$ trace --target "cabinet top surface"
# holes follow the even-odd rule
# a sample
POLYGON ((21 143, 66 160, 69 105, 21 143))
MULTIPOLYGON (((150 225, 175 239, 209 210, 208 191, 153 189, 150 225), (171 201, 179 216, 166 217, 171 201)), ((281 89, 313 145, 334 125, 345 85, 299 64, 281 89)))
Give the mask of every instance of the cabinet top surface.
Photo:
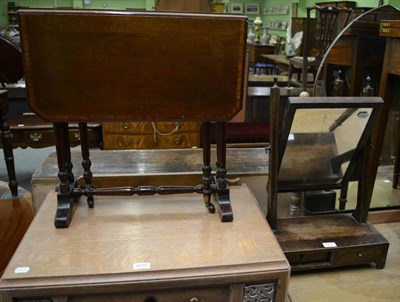
MULTIPOLYGON (((199 148, 185 148, 183 149, 163 149, 141 150, 137 149, 129 150, 114 150, 105 152, 101 150, 91 150, 90 155, 93 164, 91 168, 94 177, 104 176, 104 174, 116 176, 127 175, 152 175, 189 174, 196 174, 201 175, 201 169, 203 165, 203 151, 199 148)), ((228 176, 247 175, 264 175, 268 173, 268 157, 264 148, 227 148, 226 153, 226 164, 228 176)), ((45 178, 57 178, 58 169, 56 153, 51 153, 37 170, 32 175, 32 179, 45 178)), ((83 173, 83 169, 81 165, 81 153, 77 151, 72 151, 71 155, 73 166, 73 171, 75 175, 79 175, 83 173)), ((217 159, 216 149, 212 148, 211 153, 213 159, 217 159)), ((212 169, 215 171, 214 164, 212 169)))
POLYGON ((27 285, 72 284, 90 282, 101 282, 106 275, 116 282, 127 280, 143 281, 167 279, 188 277, 201 278, 208 276, 215 278, 219 276, 242 273, 270 271, 289 271, 289 266, 283 253, 255 200, 246 185, 231 187, 231 199, 234 216, 234 221, 230 223, 222 223, 217 214, 209 214, 204 206, 201 195, 195 194, 142 197, 95 197, 95 209, 89 209, 85 200, 81 200, 76 206, 74 218, 69 228, 57 230, 52 223, 56 207, 56 192, 49 193, 3 275, 0 287, 4 289, 12 286, 27 285))

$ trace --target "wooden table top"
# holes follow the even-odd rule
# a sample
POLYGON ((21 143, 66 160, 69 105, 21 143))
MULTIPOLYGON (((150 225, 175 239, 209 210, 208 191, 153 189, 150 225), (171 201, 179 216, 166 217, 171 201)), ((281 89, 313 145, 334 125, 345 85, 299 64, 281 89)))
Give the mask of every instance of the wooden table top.
POLYGON ((290 65, 289 64, 289 60, 287 56, 285 55, 280 55, 266 54, 261 56, 263 57, 263 58, 271 60, 278 64, 290 65))
MULTIPOLYGON (((265 83, 265 85, 267 85, 271 87, 273 86, 274 82, 275 75, 265 75, 249 74, 248 79, 248 85, 251 86, 256 86, 265 83)), ((287 84, 289 78, 285 75, 280 75, 276 77, 278 81, 278 86, 281 86, 287 84)))
POLYGON ((155 12, 88 10, 55 10, 25 9, 19 11, 25 74, 29 103, 33 111, 45 121, 57 122, 155 121, 228 121, 240 111, 242 106, 247 18, 243 15, 155 12))
POLYGON ((71 286, 81 287, 107 283, 124 282, 134 284, 163 280, 167 281, 191 278, 201 283, 208 276, 212 276, 211 283, 230 276, 249 273, 288 272, 290 267, 276 239, 247 186, 231 186, 231 200, 234 213, 234 222, 221 223, 218 215, 207 213, 200 195, 196 194, 138 197, 107 197, 97 198, 94 210, 89 208, 82 199, 77 205, 73 220, 69 228, 58 229, 53 226, 53 219, 56 207, 56 193, 49 193, 3 275, 0 285, 0 291, 4 291, 32 287, 43 289, 57 287, 59 291, 71 286))

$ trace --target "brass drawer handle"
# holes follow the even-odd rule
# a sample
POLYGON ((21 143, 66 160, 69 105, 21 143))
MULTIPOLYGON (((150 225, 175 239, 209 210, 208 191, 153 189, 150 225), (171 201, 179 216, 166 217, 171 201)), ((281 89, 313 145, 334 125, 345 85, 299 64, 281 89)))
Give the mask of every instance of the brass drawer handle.
POLYGON ((200 301, 197 297, 193 297, 188 301, 191 302, 199 302, 200 301))
POLYGON ((124 141, 124 145, 126 146, 130 146, 132 142, 133 141, 128 139, 124 141))
POLYGON ((31 137, 32 141, 37 142, 41 140, 42 138, 42 134, 38 133, 34 132, 36 133, 30 134, 30 139, 31 137))
POLYGON ((122 127, 124 130, 128 130, 130 128, 130 124, 128 122, 124 122, 126 123, 123 123, 122 127))
POLYGON ((153 138, 154 142, 157 142, 157 134, 163 136, 167 136, 171 135, 175 133, 179 130, 180 124, 179 122, 175 122, 175 127, 172 131, 164 133, 159 131, 156 127, 156 126, 155 122, 151 122, 151 123, 153 130, 153 138))

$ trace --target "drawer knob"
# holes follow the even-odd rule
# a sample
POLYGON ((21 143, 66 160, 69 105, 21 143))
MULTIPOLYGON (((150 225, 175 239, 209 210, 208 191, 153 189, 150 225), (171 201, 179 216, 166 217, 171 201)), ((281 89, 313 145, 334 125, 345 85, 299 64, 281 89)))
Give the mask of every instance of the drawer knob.
POLYGON ((200 301, 197 297, 193 297, 188 301, 191 302, 199 302, 200 301))
POLYGON ((179 145, 181 142, 180 138, 176 138, 173 140, 175 145, 179 145))
POLYGON ((358 257, 363 257, 363 254, 362 253, 358 253, 358 257))
POLYGON ((80 133, 79 132, 75 132, 74 134, 74 138, 79 141, 80 139, 80 133))
POLYGON ((126 130, 130 128, 130 124, 126 122, 124 123, 123 123, 122 127, 125 131, 126 130))
POLYGON ((128 140, 130 139, 126 140, 125 139, 124 144, 126 146, 130 146, 132 142, 132 140, 128 140))
POLYGON ((42 138, 42 134, 38 133, 34 132, 36 133, 30 134, 30 139, 31 137, 32 141, 37 142, 41 140, 42 138))

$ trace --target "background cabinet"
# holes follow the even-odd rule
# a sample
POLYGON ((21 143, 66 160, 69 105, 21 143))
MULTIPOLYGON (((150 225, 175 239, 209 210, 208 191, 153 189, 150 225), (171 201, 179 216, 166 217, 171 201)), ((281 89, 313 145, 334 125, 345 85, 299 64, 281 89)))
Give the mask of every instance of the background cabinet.
POLYGON ((107 150, 116 149, 147 149, 170 148, 183 148, 200 147, 201 139, 201 130, 200 123, 184 122, 162 122, 158 123, 140 122, 115 122, 111 123, 102 123, 103 139, 103 148, 107 150))

